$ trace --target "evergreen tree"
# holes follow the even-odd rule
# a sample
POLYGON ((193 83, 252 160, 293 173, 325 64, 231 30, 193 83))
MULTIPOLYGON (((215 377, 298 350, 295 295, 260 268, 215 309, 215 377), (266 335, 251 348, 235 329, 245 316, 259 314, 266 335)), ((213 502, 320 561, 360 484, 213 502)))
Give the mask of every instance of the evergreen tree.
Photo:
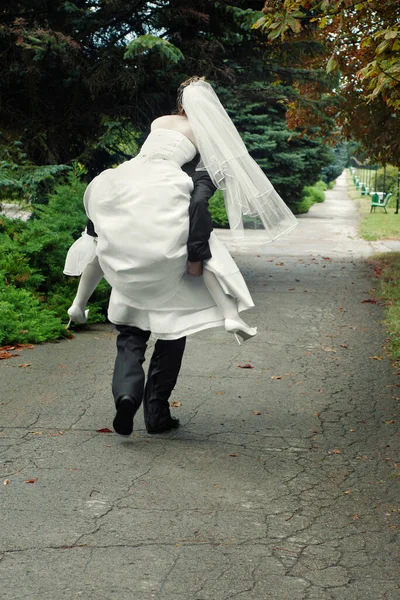
MULTIPOLYGON (((277 96, 277 91, 263 82, 254 82, 236 90, 234 95, 230 90, 221 90, 220 94, 250 153, 267 175, 278 192, 289 206, 295 209, 297 204, 301 199, 304 186, 312 185, 322 177, 323 169, 335 160, 331 149, 323 144, 321 139, 317 137, 311 139, 304 135, 294 132, 290 132, 286 123, 285 108, 277 96)), ((284 91, 281 87, 280 94, 284 91)))

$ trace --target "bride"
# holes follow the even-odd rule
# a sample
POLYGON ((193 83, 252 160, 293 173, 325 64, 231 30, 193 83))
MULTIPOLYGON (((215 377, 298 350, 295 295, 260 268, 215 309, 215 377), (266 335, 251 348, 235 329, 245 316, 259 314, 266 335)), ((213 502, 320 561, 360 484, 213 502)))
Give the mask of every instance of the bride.
POLYGON ((68 275, 82 275, 75 300, 68 312, 71 321, 83 323, 87 317, 86 303, 103 276, 112 287, 108 311, 108 319, 116 325, 119 332, 117 343, 118 350, 113 381, 113 390, 117 411, 113 427, 120 434, 130 434, 133 426, 133 417, 142 400, 144 380, 142 366, 145 344, 151 332, 158 340, 150 366, 144 397, 145 422, 149 433, 159 433, 176 427, 179 423, 170 416, 168 400, 176 381, 184 348, 177 350, 177 342, 184 340, 187 335, 212 327, 223 326, 227 332, 234 334, 238 342, 255 336, 258 331, 241 320, 239 313, 254 306, 250 294, 237 266, 224 245, 211 230, 207 260, 188 260, 189 208, 194 182, 182 168, 199 153, 201 159, 196 171, 211 179, 216 187, 223 189, 231 230, 238 238, 244 235, 242 215, 257 215, 264 225, 268 242, 293 228, 297 223, 264 174, 249 155, 237 131, 212 88, 203 78, 193 77, 180 86, 178 96, 178 114, 161 117, 153 121, 150 133, 137 156, 114 169, 105 170, 89 184, 84 197, 84 204, 89 219, 94 223, 96 237, 85 234, 69 250, 64 271, 68 275), (129 356, 129 367, 121 368, 127 361, 127 343, 136 348, 129 356), (158 370, 158 391, 152 372, 158 370))

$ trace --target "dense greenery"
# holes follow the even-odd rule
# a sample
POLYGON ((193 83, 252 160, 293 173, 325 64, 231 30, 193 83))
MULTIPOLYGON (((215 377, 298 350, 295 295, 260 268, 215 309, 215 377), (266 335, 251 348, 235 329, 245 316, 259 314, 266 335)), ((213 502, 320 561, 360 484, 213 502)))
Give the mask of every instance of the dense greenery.
MULTIPOLYGON (((72 170, 64 183, 57 185, 46 205, 32 205, 33 215, 28 222, 0 218, 0 344, 16 342, 38 342, 55 339, 66 334, 65 329, 66 310, 70 305, 75 294, 77 282, 74 278, 62 276, 62 272, 67 250, 85 227, 86 219, 82 205, 82 197, 85 186, 80 179, 78 171, 72 170)), ((90 315, 92 320, 104 320, 103 313, 107 303, 108 287, 103 281, 98 288, 91 304, 90 315)))
POLYGON ((375 291, 376 296, 385 302, 385 323, 389 334, 389 338, 386 344, 386 349, 389 353, 396 361, 400 361, 400 252, 391 252, 384 254, 375 256, 373 260, 373 265, 377 281, 377 288, 375 291))
POLYGON ((262 14, 254 12, 251 19, 247 14, 247 22, 265 35, 266 42, 282 57, 291 57, 285 62, 293 74, 293 82, 299 93, 290 106, 290 120, 307 129, 318 125, 332 131, 340 125, 342 133, 361 142, 368 157, 382 163, 400 164, 400 45, 400 6, 398 0, 387 0, 380 2, 372 0, 360 2, 349 0, 285 0, 281 3, 274 0, 265 0, 262 14), (328 79, 323 80, 322 73, 338 76, 338 85, 332 85, 328 79), (308 78, 303 74, 309 72, 308 78))

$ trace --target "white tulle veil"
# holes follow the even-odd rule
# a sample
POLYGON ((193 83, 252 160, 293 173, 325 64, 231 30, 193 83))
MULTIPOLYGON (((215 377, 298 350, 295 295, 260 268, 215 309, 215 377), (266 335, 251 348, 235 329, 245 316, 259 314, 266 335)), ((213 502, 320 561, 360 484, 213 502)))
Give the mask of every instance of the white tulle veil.
POLYGON ((251 228, 260 227, 263 242, 270 242, 293 229, 299 223, 275 190, 267 177, 248 152, 235 126, 219 100, 211 85, 201 79, 192 82, 184 88, 181 101, 195 137, 201 158, 200 168, 206 169, 217 188, 223 190, 226 209, 231 231, 236 240, 244 239, 247 223, 251 228))

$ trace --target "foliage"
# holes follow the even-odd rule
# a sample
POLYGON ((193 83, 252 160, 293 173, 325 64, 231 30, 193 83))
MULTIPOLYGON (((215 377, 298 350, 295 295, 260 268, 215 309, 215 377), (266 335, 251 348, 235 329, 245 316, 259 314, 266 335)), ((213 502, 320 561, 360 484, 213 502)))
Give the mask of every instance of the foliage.
POLYGON ((166 40, 157 37, 153 35, 147 34, 136 38, 128 44, 124 56, 125 59, 135 58, 139 55, 145 53, 157 52, 161 56, 173 63, 178 63, 184 59, 182 52, 175 46, 166 40))
POLYGON ((348 143, 344 143, 337 146, 332 150, 333 154, 333 159, 331 163, 327 166, 322 169, 322 179, 328 184, 331 182, 335 181, 344 170, 347 164, 348 158, 348 143))
POLYGON ((302 193, 302 199, 296 204, 295 209, 295 214, 300 214, 307 213, 313 204, 318 203, 324 202, 325 198, 324 192, 327 188, 326 182, 319 181, 312 186, 305 186, 302 193))
POLYGON ((371 198, 369 195, 361 196, 361 190, 355 186, 349 172, 347 172, 347 182, 349 195, 357 204, 358 209, 362 217, 360 228, 360 236, 364 239, 371 241, 382 239, 400 239, 399 215, 394 213, 396 204, 395 196, 393 196, 386 208, 388 215, 381 209, 376 209, 375 212, 370 213, 371 203, 371 198))
MULTIPOLYGON (((46 205, 33 205, 33 217, 27 222, 0 218, 0 289, 2 301, 0 311, 0 330, 3 343, 52 340, 63 334, 66 327, 61 325, 61 319, 66 319, 66 310, 71 303, 76 291, 77 283, 75 279, 63 276, 62 272, 67 250, 74 240, 78 238, 85 226, 86 216, 83 209, 82 200, 85 184, 81 181, 82 171, 77 168, 68 174, 67 182, 57 186, 46 205)), ((90 311, 91 320, 103 320, 102 314, 107 304, 109 289, 104 281, 96 291, 90 311)))
POLYGON ((389 340, 385 348, 393 359, 400 361, 400 252, 391 252, 386 254, 377 255, 373 257, 373 261, 374 271, 378 279, 378 285, 377 296, 385 301, 385 324, 389 334, 389 340))
POLYGON ((399 28, 400 6, 396 0, 355 2, 348 0, 323 1, 317 0, 286 0, 282 2, 266 0, 262 16, 252 26, 265 33, 268 44, 281 56, 290 56, 292 68, 317 71, 325 70, 328 75, 340 74, 340 84, 321 85, 322 79, 306 77, 304 71, 294 78, 293 84, 299 92, 299 98, 290 101, 288 119, 298 126, 329 126, 329 118, 340 124, 345 135, 361 141, 369 156, 376 161, 398 163, 400 154, 400 127, 397 116, 400 110, 400 39, 399 28), (327 102, 325 109, 320 111, 314 109, 325 98, 327 102), (305 53, 300 50, 307 47, 305 53))
POLYGON ((377 190, 381 190, 388 193, 392 193, 395 198, 398 192, 398 185, 399 169, 391 165, 386 165, 386 173, 384 168, 378 168, 376 182, 377 186, 377 190))
POLYGON ((53 341, 63 336, 68 337, 64 326, 59 318, 55 317, 53 312, 45 308, 39 297, 28 290, 5 283, 3 274, 0 270, 0 345, 15 343, 38 343, 46 341, 53 341))
POLYGON ((217 190, 209 201, 209 210, 211 215, 212 221, 213 226, 219 228, 225 228, 229 227, 229 223, 228 218, 226 212, 223 194, 222 190, 217 190))
POLYGON ((70 168, 65 165, 49 165, 39 166, 35 165, 28 159, 21 142, 8 140, 0 132, 0 200, 15 202, 39 202, 49 193, 56 182, 59 175, 63 174, 70 168))

